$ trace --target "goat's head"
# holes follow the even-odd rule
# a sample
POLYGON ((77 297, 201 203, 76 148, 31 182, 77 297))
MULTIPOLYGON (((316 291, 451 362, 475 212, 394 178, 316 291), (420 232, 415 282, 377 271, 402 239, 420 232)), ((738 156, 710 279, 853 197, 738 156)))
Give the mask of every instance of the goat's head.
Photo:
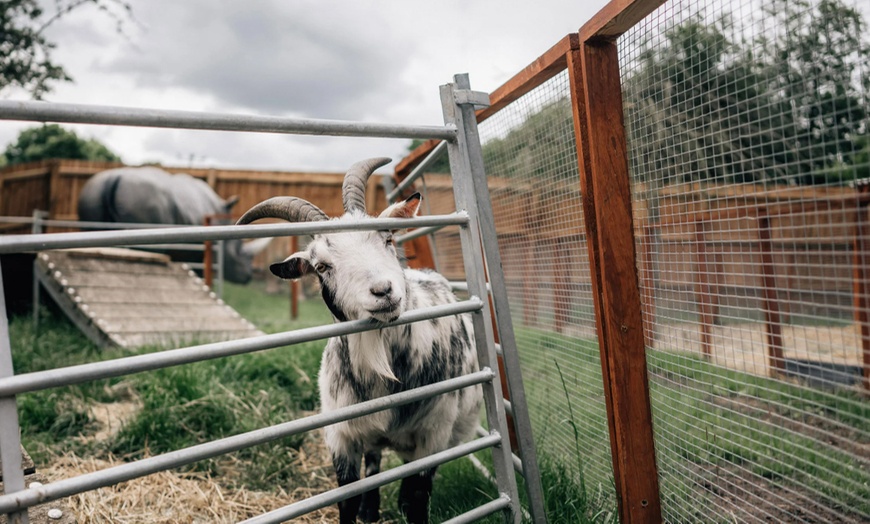
MULTIPOLYGON (((390 321, 402 314, 407 306, 404 274, 393 241, 393 231, 353 231, 315 235, 304 251, 293 254, 285 260, 270 266, 272 273, 284 279, 296 279, 312 273, 319 277, 323 299, 337 320, 350 320, 372 318, 381 321, 390 321)), ((374 170, 390 162, 389 158, 375 158, 355 163, 346 173, 342 189, 345 214, 331 220, 360 221, 371 220, 365 209, 365 192, 368 179, 374 170)), ((239 219, 238 224, 246 224, 262 218, 278 218, 293 222, 330 220, 326 214, 311 203, 295 197, 274 197, 254 206, 239 219)), ((403 201, 392 205, 380 214, 378 218, 410 218, 417 214, 422 197, 417 193, 403 201)))

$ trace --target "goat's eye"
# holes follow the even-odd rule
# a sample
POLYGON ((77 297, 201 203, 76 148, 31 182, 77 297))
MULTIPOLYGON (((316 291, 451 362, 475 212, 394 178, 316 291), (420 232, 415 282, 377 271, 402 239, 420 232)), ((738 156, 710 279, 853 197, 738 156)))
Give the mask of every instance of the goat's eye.
POLYGON ((388 236, 385 240, 385 246, 388 247, 392 245, 393 245, 393 238, 392 236, 388 236))
POLYGON ((330 267, 332 267, 327 264, 320 262, 315 265, 315 270, 319 273, 323 273, 330 269, 330 267))

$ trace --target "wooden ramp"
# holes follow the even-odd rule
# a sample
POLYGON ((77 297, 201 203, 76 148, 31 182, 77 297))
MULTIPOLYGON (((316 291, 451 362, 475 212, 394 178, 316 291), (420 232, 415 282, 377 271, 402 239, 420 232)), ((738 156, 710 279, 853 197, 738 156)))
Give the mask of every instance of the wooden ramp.
POLYGON ((50 251, 38 253, 35 271, 42 286, 73 322, 93 341, 102 347, 111 345, 129 348, 150 345, 170 347, 250 337, 263 333, 221 300, 184 264, 174 263, 165 255, 115 248, 98 248, 50 251))

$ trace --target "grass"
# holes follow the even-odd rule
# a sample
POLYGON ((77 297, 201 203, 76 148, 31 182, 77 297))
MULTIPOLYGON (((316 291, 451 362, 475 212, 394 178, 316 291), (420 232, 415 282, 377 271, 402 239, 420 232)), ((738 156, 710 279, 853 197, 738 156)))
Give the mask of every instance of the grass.
POLYGON ((663 483, 665 495, 672 509, 685 518, 693 516, 699 500, 709 507, 710 498, 689 485, 720 467, 757 486, 756 492, 746 496, 756 503, 768 495, 761 491, 786 491, 792 501, 812 500, 822 506, 867 518, 870 513, 870 473, 867 468, 867 457, 856 452, 870 442, 870 408, 857 391, 847 389, 824 391, 720 368, 695 357, 650 350, 651 395, 654 408, 659 462, 665 466, 668 482, 663 483), (695 466, 694 477, 685 475, 687 465, 695 466))

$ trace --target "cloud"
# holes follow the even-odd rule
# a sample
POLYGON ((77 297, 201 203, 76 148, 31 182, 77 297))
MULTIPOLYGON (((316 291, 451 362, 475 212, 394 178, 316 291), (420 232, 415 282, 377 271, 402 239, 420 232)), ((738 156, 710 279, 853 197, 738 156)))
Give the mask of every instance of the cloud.
POLYGON ((211 96, 221 105, 262 113, 335 118, 364 118, 378 105, 386 103, 402 89, 399 79, 412 54, 411 46, 394 42, 391 31, 378 31, 378 16, 367 13, 365 3, 344 3, 327 16, 323 7, 309 2, 232 2, 156 0, 137 5, 136 17, 145 27, 132 43, 99 65, 101 71, 131 76, 139 86, 154 88, 184 88, 211 96))

